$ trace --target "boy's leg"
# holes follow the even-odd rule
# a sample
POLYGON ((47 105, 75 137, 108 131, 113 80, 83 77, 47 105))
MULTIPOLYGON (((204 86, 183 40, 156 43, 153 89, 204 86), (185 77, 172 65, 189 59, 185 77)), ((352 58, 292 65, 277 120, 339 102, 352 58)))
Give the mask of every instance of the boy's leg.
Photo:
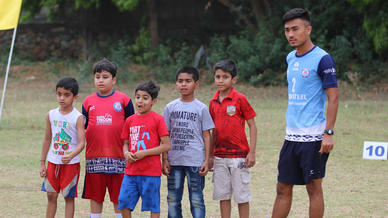
POLYGON ((185 167, 185 173, 187 177, 188 187, 189 193, 190 207, 193 218, 204 218, 205 216, 205 207, 203 194, 203 190, 205 186, 205 177, 203 177, 199 175, 200 167, 185 167))
POLYGON ((249 218, 249 202, 245 202, 247 203, 240 203, 238 204, 239 216, 241 218, 249 218))
POLYGON ((103 202, 99 202, 92 200, 90 200, 90 207, 91 213, 96 214, 101 214, 102 212, 103 206, 103 202))
POLYGON ((107 184, 108 189, 110 197, 110 199, 113 204, 114 209, 115 213, 120 213, 120 211, 118 208, 118 199, 120 192, 122 182, 124 174, 111 174, 113 175, 109 175, 109 178, 107 184))
POLYGON ((293 185, 279 182, 277 184, 277 194, 274 205, 272 214, 272 218, 280 218, 287 217, 291 207, 292 201, 292 193, 293 185))
POLYGON ((167 178, 168 196, 167 194, 168 210, 168 217, 175 218, 182 218, 182 209, 181 202, 183 193, 184 183, 185 178, 184 167, 182 166, 171 166, 169 175, 167 178))
POLYGON ((151 212, 151 218, 159 218, 160 217, 160 213, 157 213, 151 212))
POLYGON ((68 218, 73 218, 74 216, 75 207, 74 198, 64 198, 65 200, 65 217, 68 218))
POLYGON ((221 200, 220 203, 221 218, 230 218, 231 216, 231 201, 230 199, 228 200, 221 200))
POLYGON ((309 197, 310 204, 309 209, 309 217, 311 218, 315 218, 315 217, 319 218, 323 217, 324 211, 324 201, 322 187, 322 179, 312 179, 311 182, 306 185, 306 189, 308 193, 309 197))
POLYGON ((46 211, 46 218, 54 218, 56 213, 57 207, 57 201, 58 193, 54 192, 47 192, 47 197, 48 201, 46 211))
POLYGON ((122 217, 125 218, 131 218, 131 211, 129 209, 125 208, 121 210, 122 217))

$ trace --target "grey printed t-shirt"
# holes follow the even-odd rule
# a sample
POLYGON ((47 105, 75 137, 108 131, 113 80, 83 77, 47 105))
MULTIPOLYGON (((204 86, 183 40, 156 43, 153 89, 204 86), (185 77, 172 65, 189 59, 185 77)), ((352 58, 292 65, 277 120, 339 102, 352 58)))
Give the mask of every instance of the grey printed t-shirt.
POLYGON ((168 159, 171 166, 195 166, 199 167, 203 164, 205 156, 204 144, 202 131, 214 129, 215 127, 207 106, 199 100, 195 99, 191 102, 184 102, 179 99, 176 99, 168 104, 164 110, 163 115, 165 122, 170 133, 170 137, 171 149, 168 153, 168 159))

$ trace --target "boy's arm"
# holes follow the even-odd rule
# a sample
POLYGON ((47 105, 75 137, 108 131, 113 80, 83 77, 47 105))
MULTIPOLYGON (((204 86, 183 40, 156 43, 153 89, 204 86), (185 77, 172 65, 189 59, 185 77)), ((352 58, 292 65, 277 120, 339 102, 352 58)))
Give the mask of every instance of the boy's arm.
POLYGON ((204 162, 201 167, 200 172, 199 171, 200 176, 205 176, 209 170, 209 163, 210 147, 211 139, 210 130, 206 130, 202 132, 204 142, 205 150, 205 158, 204 162))
POLYGON ((247 120, 247 123, 249 127, 250 139, 250 151, 247 156, 246 158, 245 165, 248 168, 253 167, 255 164, 255 157, 256 147, 257 133, 257 129, 254 118, 247 120))
POLYGON ((147 156, 158 155, 159 155, 170 150, 170 140, 168 135, 164 135, 166 136, 161 136, 161 144, 158 146, 151 149, 143 150, 139 151, 134 154, 135 159, 138 160, 139 160, 147 156))
POLYGON ((51 130, 51 126, 49 118, 49 112, 46 117, 46 125, 45 136, 42 145, 42 149, 40 161, 40 175, 41 177, 45 177, 46 175, 46 165, 45 165, 47 154, 49 150, 51 142, 52 134, 51 130))
MULTIPOLYGON (((326 129, 333 129, 335 124, 338 108, 338 90, 337 86, 332 88, 327 88, 326 91, 327 96, 328 100, 327 115, 326 129)), ((322 140, 322 144, 321 148, 319 152, 322 154, 323 153, 329 153, 333 148, 334 144, 333 135, 329 135, 325 133, 322 140)))
POLYGON ((63 164, 67 164, 84 149, 85 145, 85 137, 84 120, 84 116, 79 116, 76 123, 77 134, 78 142, 77 146, 74 150, 74 151, 69 154, 62 157, 62 159, 61 159, 63 164))
MULTIPOLYGON (((168 159, 168 152, 163 152, 162 155, 162 173, 167 176, 169 176, 170 170, 171 169, 170 166, 168 159)), ((169 133, 170 135, 170 130, 169 133)))
POLYGON ((213 171, 214 163, 214 137, 215 131, 214 129, 210 131, 209 132, 209 137, 210 135, 209 141, 210 139, 209 144, 209 152, 208 167, 209 171, 213 171))

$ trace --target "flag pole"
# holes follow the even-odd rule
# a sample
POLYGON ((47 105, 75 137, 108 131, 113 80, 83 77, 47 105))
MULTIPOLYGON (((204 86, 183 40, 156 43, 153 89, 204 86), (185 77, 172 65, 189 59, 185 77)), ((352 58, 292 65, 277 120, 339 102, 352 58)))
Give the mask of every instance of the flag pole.
POLYGON ((0 121, 2 116, 2 111, 4 102, 6 87, 8 78, 9 70, 11 62, 13 50, 15 40, 16 36, 17 28, 17 24, 16 27, 14 29, 12 41, 10 50, 9 55, 8 62, 6 70, 6 74, 5 76, 3 89, 1 101, 0 110, 0 121))

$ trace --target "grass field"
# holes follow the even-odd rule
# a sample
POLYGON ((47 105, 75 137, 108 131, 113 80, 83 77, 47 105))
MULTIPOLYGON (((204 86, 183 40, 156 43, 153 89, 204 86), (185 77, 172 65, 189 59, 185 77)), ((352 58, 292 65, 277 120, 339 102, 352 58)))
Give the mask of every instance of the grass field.
MULTIPOLYGON (((353 98, 352 92, 341 90, 340 103, 336 127, 335 146, 327 165, 327 174, 323 184, 326 206, 325 217, 388 217, 388 170, 387 161, 362 160, 363 141, 388 141, 388 100, 387 93, 361 93, 361 99, 353 98)), ((44 217, 46 202, 46 194, 40 191, 42 179, 39 175, 39 162, 45 124, 45 117, 49 109, 57 107, 55 95, 56 76, 37 77, 33 79, 25 75, 15 73, 9 79, 2 119, 0 125, 0 217, 44 217)), ((258 128, 257 163, 251 170, 252 178, 251 186, 253 197, 250 206, 251 217, 270 217, 275 196, 278 156, 285 132, 285 113, 287 102, 286 88, 256 88, 239 84, 236 88, 247 96, 257 113, 256 124, 258 128)), ((289 217, 308 217, 308 197, 303 185, 294 188, 293 203, 289 217)), ((178 97, 174 84, 163 84, 161 90, 159 101, 153 109, 160 114, 168 102, 178 97)), ((207 217, 220 217, 218 202, 211 200, 212 186, 210 173, 206 178, 205 199, 207 210, 207 217)), ((210 85, 201 85, 195 96, 207 104, 214 93, 214 87, 210 85)), ((89 202, 79 197, 76 201, 75 217, 89 217, 89 202)), ((95 90, 90 80, 81 82, 80 100, 74 105, 80 110, 83 99, 95 90)), ((161 190, 161 217, 167 217, 166 188, 166 177, 163 176, 161 190)), ((117 88, 132 97, 135 84, 119 83, 117 88)), ((185 190, 183 207, 184 217, 190 217, 187 189, 185 190)), ((103 217, 114 217, 113 209, 111 203, 105 203, 103 217)), ((64 217, 64 199, 59 197, 57 217, 64 217)), ((83 188, 84 162, 81 162, 81 175, 78 187, 78 194, 81 195, 83 188)), ((139 203, 134 213, 134 217, 150 217, 148 212, 141 213, 139 203)), ((233 202, 232 217, 238 217, 237 205, 233 202)), ((4 82, 1 78, 1 90, 4 82)), ((81 159, 85 159, 83 151, 81 159)))

